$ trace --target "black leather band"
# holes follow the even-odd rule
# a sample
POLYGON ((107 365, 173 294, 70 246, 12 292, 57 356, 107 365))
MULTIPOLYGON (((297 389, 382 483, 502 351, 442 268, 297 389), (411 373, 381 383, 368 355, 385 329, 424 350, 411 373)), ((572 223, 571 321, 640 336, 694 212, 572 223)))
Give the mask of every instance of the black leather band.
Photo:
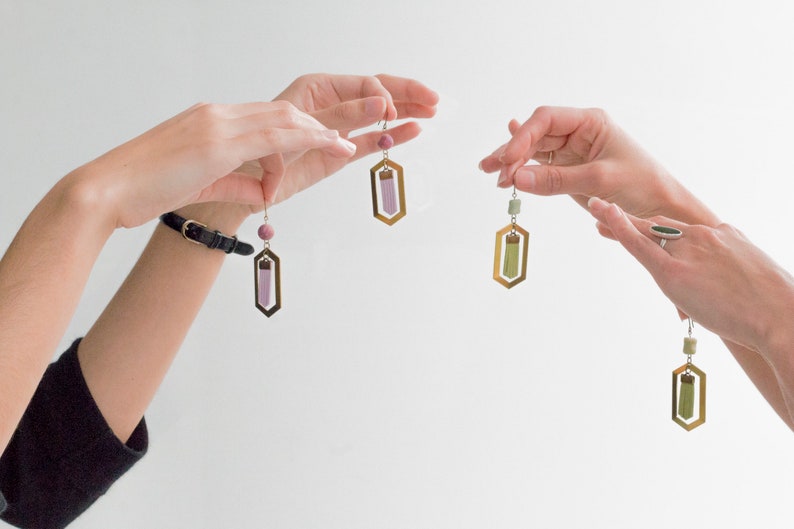
POLYGON ((229 237, 219 231, 207 229, 207 226, 191 219, 186 219, 172 212, 168 212, 160 216, 160 220, 167 226, 178 232, 186 239, 197 244, 201 244, 211 249, 218 249, 228 254, 233 253, 241 255, 250 255, 254 252, 254 248, 249 244, 238 240, 236 236, 229 237))

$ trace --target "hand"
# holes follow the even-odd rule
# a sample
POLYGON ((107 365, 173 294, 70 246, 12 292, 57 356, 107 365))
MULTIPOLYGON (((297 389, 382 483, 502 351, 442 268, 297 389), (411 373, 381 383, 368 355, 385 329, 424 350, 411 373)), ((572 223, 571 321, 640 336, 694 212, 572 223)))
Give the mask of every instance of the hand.
POLYGON ((263 160, 273 154, 313 149, 331 158, 351 157, 356 147, 340 136, 337 131, 328 129, 310 116, 284 101, 278 102, 228 105, 202 104, 194 106, 73 172, 66 179, 88 186, 106 208, 105 212, 115 227, 131 227, 139 225, 165 212, 191 203, 213 201, 262 204, 261 169, 258 177, 234 170, 243 163, 252 160, 263 160))
MULTIPOLYGON (((777 345, 786 341, 779 335, 790 327, 790 316, 794 307, 794 279, 736 229, 724 223, 714 228, 680 222, 661 216, 645 220, 624 213, 618 206, 593 198, 590 202, 590 212, 651 274, 664 294, 685 314, 721 337, 758 352, 778 349, 777 345), (656 224, 674 227, 682 231, 683 237, 668 241, 663 249, 660 245, 660 240, 650 232, 650 227, 656 224)), ((785 350, 788 354, 790 344, 786 343, 785 350)))
POLYGON ((514 119, 508 125, 512 139, 481 161, 481 168, 488 173, 499 171, 499 187, 508 187, 515 184, 516 189, 539 195, 569 194, 581 205, 586 207, 589 197, 598 197, 620 205, 625 211, 642 218, 663 215, 690 222, 716 226, 720 220, 711 212, 613 122, 603 110, 556 107, 539 107, 522 126, 514 119), (530 159, 542 165, 526 165, 530 159), (549 153, 554 153, 549 165, 549 153))
MULTIPOLYGON (((313 74, 299 77, 275 99, 288 101, 300 110, 306 112, 328 128, 338 130, 343 138, 348 138, 356 147, 355 155, 348 157, 339 157, 328 151, 315 149, 296 151, 280 156, 271 156, 262 162, 265 173, 263 180, 264 191, 269 203, 282 201, 339 170, 348 163, 380 150, 376 143, 383 132, 377 130, 354 135, 356 130, 372 125, 381 120, 394 120, 398 118, 428 118, 435 115, 438 95, 418 81, 383 74, 375 76, 361 76, 313 74), (279 169, 283 163, 286 170, 281 178, 279 169)), ((417 137, 421 130, 416 122, 408 122, 387 130, 398 145, 417 137)), ((250 174, 261 173, 261 169, 249 163, 242 170, 250 174)))

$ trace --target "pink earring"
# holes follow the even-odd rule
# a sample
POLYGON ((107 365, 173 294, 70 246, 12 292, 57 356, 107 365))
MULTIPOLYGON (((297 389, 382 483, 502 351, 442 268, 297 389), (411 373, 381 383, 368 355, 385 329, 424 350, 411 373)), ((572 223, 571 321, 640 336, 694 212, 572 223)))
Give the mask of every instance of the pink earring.
POLYGON ((270 248, 270 242, 276 231, 268 222, 267 206, 265 202, 264 222, 258 229, 258 236, 263 240, 264 249, 254 257, 255 279, 255 305, 262 313, 269 317, 281 308, 281 274, 280 259, 270 248))
POLYGON ((370 169, 373 212, 375 218, 391 226, 406 215, 405 192, 404 188, 403 167, 389 158, 389 149, 394 146, 394 139, 387 132, 387 122, 383 120, 383 133, 377 144, 383 150, 383 159, 370 169))

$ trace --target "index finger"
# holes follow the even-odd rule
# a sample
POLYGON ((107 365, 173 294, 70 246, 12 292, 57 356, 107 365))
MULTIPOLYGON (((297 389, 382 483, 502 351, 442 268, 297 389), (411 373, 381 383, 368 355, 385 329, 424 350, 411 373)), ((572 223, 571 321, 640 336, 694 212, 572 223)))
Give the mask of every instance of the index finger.
POLYGON ((540 141, 544 136, 567 136, 575 132, 584 121, 586 117, 584 109, 565 107, 555 107, 543 106, 537 108, 529 119, 515 131, 502 156, 502 162, 506 165, 511 165, 522 160, 524 164, 534 156, 540 141))
POLYGON ((332 76, 332 83, 334 88, 342 101, 348 101, 376 96, 384 98, 387 104, 385 119, 394 120, 400 117, 432 117, 435 113, 435 107, 438 101, 438 96, 435 92, 416 80, 384 74, 380 74, 376 76, 358 76, 348 75, 332 76))
POLYGON ((387 74, 379 74, 375 76, 389 92, 395 100, 410 102, 428 106, 435 106, 439 100, 438 94, 422 83, 416 80, 387 74))
POLYGON ((384 74, 379 74, 375 76, 391 95, 396 106, 402 111, 398 117, 430 117, 435 114, 435 108, 439 100, 438 94, 419 81, 412 79, 384 74))
POLYGON ((601 223, 609 228, 617 241, 655 277, 660 267, 672 259, 671 255, 649 237, 640 231, 637 225, 649 223, 630 216, 624 212, 615 204, 612 204, 593 196, 588 202, 588 207, 592 215, 601 223))

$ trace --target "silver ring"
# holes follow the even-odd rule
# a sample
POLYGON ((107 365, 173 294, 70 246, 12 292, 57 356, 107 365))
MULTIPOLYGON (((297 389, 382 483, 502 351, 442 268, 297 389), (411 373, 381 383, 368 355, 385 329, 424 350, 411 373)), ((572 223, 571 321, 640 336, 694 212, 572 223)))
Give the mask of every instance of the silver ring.
POLYGON ((682 231, 672 227, 659 225, 654 225, 650 227, 651 233, 655 236, 660 238, 660 247, 663 248, 666 246, 668 240, 674 240, 679 238, 683 235, 682 231))
POLYGON ((672 240, 680 238, 683 234, 682 231, 672 227, 659 225, 654 225, 650 227, 651 233, 655 236, 664 239, 670 239, 672 240))
POLYGON ((549 151, 548 161, 547 163, 548 165, 552 165, 553 159, 554 151, 549 151))

